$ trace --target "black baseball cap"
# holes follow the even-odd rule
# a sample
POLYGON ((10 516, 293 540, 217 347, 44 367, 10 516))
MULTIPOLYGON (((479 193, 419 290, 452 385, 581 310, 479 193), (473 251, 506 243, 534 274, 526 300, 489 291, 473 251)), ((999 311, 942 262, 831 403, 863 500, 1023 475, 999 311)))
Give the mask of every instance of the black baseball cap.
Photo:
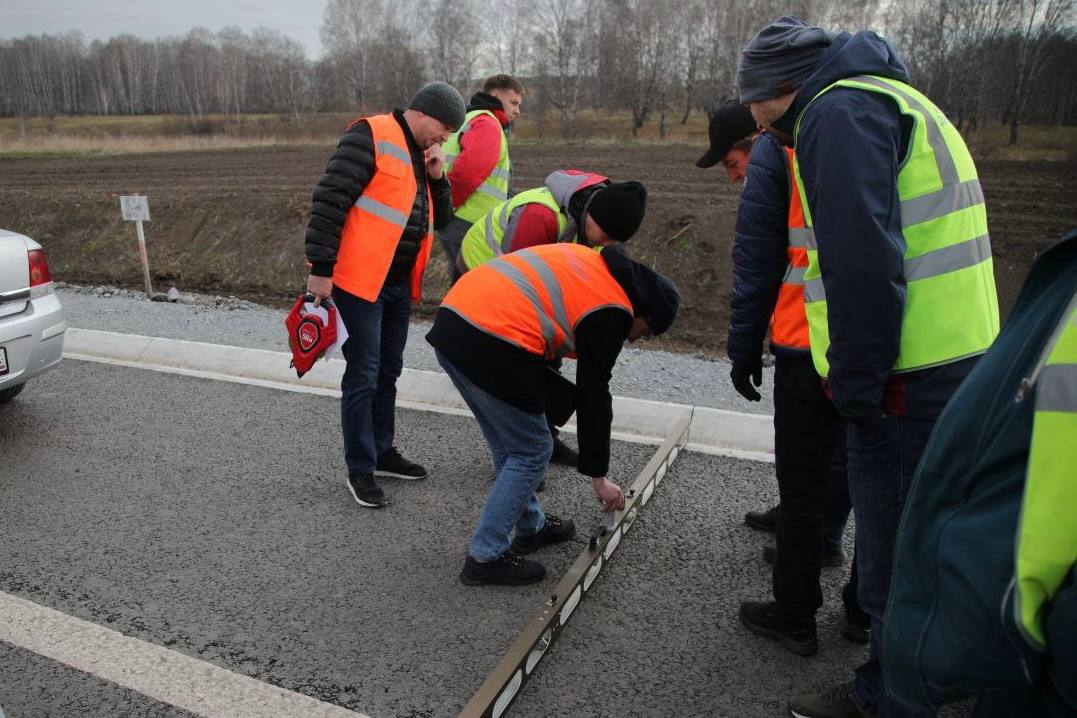
POLYGON ((723 105, 717 110, 711 120, 709 128, 710 148, 696 163, 697 167, 708 168, 720 163, 733 145, 740 141, 754 134, 757 130, 757 125, 748 108, 742 104, 735 102, 731 102, 723 105))

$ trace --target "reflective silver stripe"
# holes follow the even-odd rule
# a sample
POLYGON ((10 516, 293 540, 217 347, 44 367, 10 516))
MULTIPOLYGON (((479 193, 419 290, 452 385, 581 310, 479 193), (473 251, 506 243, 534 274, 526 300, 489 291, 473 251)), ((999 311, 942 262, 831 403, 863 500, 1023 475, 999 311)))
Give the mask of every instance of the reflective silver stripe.
POLYGON ((932 112, 915 97, 900 89, 870 76, 856 76, 847 79, 854 81, 875 86, 900 96, 914 109, 921 113, 925 120, 925 127, 928 141, 934 153, 941 180, 944 186, 956 185, 959 181, 957 169, 950 151, 932 112))
POLYGON ((804 281, 804 292, 805 302, 809 303, 821 301, 826 301, 826 297, 824 285, 821 277, 804 281))
POLYGON ((401 212, 365 195, 361 195, 356 201, 355 206, 402 229, 406 228, 407 220, 407 214, 401 212))
POLYGON ((495 186, 488 182, 483 182, 476 190, 482 193, 493 197, 498 200, 503 201, 507 198, 507 193, 506 191, 495 186))
POLYGON ((789 246, 796 248, 801 248, 809 250, 817 250, 817 245, 815 239, 815 234, 813 229, 808 226, 803 228, 789 228, 788 232, 789 242, 789 246))
POLYGON ((914 258, 906 259, 904 263, 904 274, 907 282, 925 279, 974 266, 991 258, 990 237, 986 234, 958 244, 935 250, 914 258))
POLYGON ((802 286, 805 282, 804 277, 807 267, 796 267, 791 264, 789 264, 783 279, 783 284, 802 286))
POLYGON ((935 192, 901 202, 901 215, 902 225, 906 227, 935 219, 984 203, 984 196, 978 178, 951 186, 947 186, 935 192))
POLYGON ((412 159, 409 153, 405 150, 386 140, 380 140, 377 144, 376 149, 379 154, 385 154, 393 157, 409 165, 412 165, 412 159))
POLYGON ((1050 364, 1045 366, 1038 380, 1036 392, 1036 411, 1077 413, 1077 364, 1050 364))
MULTIPOLYGON (((491 232, 488 236, 488 244, 491 248, 496 256, 502 255, 507 251, 507 247, 511 247, 511 237, 508 233, 511 215, 511 207, 509 203, 505 202, 498 217, 498 221, 500 226, 501 236, 500 241, 496 240, 491 232), (506 247, 506 241, 508 241, 508 245, 506 247)), ((487 215, 492 218, 493 210, 487 215)))
POLYGON ((502 254, 500 244, 496 241, 494 233, 494 212, 492 211, 486 214, 485 229, 485 234, 486 244, 493 254, 496 257, 502 254))
POLYGON ((504 261, 494 261, 488 264, 493 269, 507 278, 514 284, 529 301, 535 310, 539 321, 546 345, 546 356, 553 356, 552 350, 556 336, 556 332, 553 321, 546 314, 543 308, 536 289, 528 278, 515 267, 504 261))
POLYGON ((499 178, 503 179, 507 182, 511 179, 511 174, 509 171, 496 167, 491 171, 490 176, 499 178))
POLYGON ((549 265, 540 258, 524 251, 515 255, 533 269, 539 276, 549 296, 554 320, 561 328, 565 338, 563 345, 558 349, 558 355, 561 356, 575 350, 573 335, 570 329, 568 317, 560 284, 549 265))

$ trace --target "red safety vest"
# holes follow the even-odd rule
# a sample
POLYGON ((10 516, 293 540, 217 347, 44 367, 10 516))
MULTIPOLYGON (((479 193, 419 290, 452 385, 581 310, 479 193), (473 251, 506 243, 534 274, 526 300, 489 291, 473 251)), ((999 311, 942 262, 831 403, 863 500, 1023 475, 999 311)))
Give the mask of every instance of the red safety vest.
MULTIPOLYGON (((341 237, 333 278, 334 285, 367 301, 375 301, 380 293, 415 200, 417 185, 412 160, 403 129, 393 115, 385 114, 364 118, 371 128, 375 153, 375 171, 369 183, 348 212, 341 237)), ((423 274, 428 261, 433 241, 433 203, 428 185, 422 190, 426 192, 429 210, 427 234, 422 241, 411 275, 411 297, 413 302, 419 302, 423 274)))
POLYGON ((789 177, 790 195, 788 215, 788 242, 787 249, 788 263, 771 320, 770 328, 771 340, 774 345, 791 349, 810 351, 809 333, 804 300, 804 274, 808 266, 807 239, 810 232, 806 227, 803 209, 793 171, 794 149, 785 148, 789 177))
POLYGON ((503 255, 468 271, 445 296, 442 306, 450 309, 481 330, 547 359, 575 356, 575 331, 579 322, 594 311, 609 307, 617 307, 632 315, 632 306, 624 290, 611 274, 599 251, 573 243, 561 243, 538 246, 503 255))

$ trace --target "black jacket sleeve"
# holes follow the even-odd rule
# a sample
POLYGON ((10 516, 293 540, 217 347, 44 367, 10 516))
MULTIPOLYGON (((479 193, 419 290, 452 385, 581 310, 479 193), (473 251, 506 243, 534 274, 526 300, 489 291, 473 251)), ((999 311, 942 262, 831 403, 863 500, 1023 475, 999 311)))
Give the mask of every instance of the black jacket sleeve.
POLYGON ((902 233, 897 177, 906 137, 899 111, 892 100, 876 93, 838 87, 814 101, 801 120, 797 150, 808 205, 813 219, 828 308, 830 345, 827 356, 830 365, 829 386, 838 410, 852 421, 862 422, 880 416, 887 379, 898 355, 906 290, 903 268, 905 241, 902 233))
POLYGON ((788 165, 783 147, 769 133, 760 135, 752 147, 747 174, 738 209, 733 250, 733 287, 731 296, 728 338, 728 355, 733 362, 759 361, 769 324, 788 262, 788 207, 790 194, 788 165))
POLYGON ((312 266, 311 273, 318 276, 332 276, 342 232, 348 212, 372 178, 375 167, 375 158, 372 135, 369 124, 360 120, 347 130, 341 138, 313 192, 312 206, 305 237, 305 256, 312 266))
POLYGON ((452 203, 451 185, 446 172, 439 180, 429 180, 434 212, 434 229, 441 230, 454 218, 452 203))
POLYGON ((576 399, 577 403, 576 413, 579 449, 578 469, 580 473, 593 477, 604 477, 608 472, 610 435, 612 420, 612 398, 609 388, 612 371, 632 323, 632 317, 622 309, 608 308, 596 311, 583 319, 576 329, 577 375, 576 399))

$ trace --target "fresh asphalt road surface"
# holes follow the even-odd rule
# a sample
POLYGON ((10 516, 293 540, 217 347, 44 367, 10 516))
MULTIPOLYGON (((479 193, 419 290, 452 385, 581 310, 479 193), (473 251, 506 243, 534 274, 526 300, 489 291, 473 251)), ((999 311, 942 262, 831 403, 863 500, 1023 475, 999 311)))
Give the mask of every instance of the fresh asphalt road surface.
MULTIPOLYGON (((457 580, 469 535, 492 475, 475 422, 467 417, 400 410, 397 443, 434 474, 426 482, 384 482, 393 505, 383 512, 357 508, 344 488, 336 399, 68 360, 4 408, 0 424, 0 590, 246 676, 372 716, 449 716, 458 712, 585 545, 584 538, 537 553, 551 571, 544 583, 526 588, 464 587, 457 580)), ((510 712, 519 716, 778 716, 789 694, 828 687, 843 678, 864 652, 837 636, 841 570, 825 572, 820 655, 805 660, 745 631, 735 617, 739 600, 766 597, 770 578, 759 553, 767 538, 744 527, 743 512, 771 504, 775 490, 771 465, 684 452, 510 712)), ((52 715, 187 715, 183 711, 8 644, 0 643, 0 704, 9 717, 52 715)), ((543 500, 549 512, 576 519, 585 536, 600 516, 588 482, 568 469, 553 469, 543 500)), ((613 449, 611 476, 627 485, 645 465, 654 447, 619 443, 613 449)))

